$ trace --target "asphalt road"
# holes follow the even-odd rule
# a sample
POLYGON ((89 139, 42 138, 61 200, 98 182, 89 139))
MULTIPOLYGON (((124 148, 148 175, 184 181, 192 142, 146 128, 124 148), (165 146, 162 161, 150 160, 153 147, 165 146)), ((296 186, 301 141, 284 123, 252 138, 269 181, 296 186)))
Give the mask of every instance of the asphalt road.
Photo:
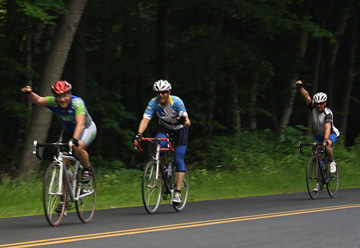
POLYGON ((190 202, 182 213, 178 213, 169 205, 162 205, 156 214, 152 215, 147 214, 143 207, 126 208, 97 211, 94 219, 91 223, 85 224, 81 223, 74 212, 64 219, 59 227, 50 227, 47 223, 44 216, 37 216, 0 219, 0 247, 146 247, 279 247, 334 247, 339 248, 360 247, 360 189, 340 190, 337 198, 331 200, 326 191, 321 193, 319 200, 310 200, 307 193, 302 193, 231 199, 196 202, 190 202))

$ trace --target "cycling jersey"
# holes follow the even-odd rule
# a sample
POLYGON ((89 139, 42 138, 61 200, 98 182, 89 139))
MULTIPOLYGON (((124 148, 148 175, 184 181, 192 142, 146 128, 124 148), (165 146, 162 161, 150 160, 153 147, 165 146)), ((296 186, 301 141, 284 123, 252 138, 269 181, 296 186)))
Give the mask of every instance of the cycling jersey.
POLYGON ((184 127, 179 123, 176 118, 183 116, 187 116, 186 108, 183 102, 180 98, 176 96, 170 95, 169 98, 169 102, 166 106, 162 106, 157 97, 155 97, 150 100, 144 113, 143 118, 149 119, 151 120, 155 112, 159 118, 159 125, 171 130, 178 130, 184 127))
POLYGON ((53 111, 60 121, 64 130, 69 133, 73 134, 75 130, 76 124, 76 122, 75 117, 80 114, 84 114, 86 115, 85 122, 85 128, 89 128, 93 121, 86 108, 85 103, 82 98, 72 95, 71 96, 69 106, 65 109, 62 108, 57 104, 56 99, 54 96, 49 96, 45 97, 47 100, 47 105, 46 107, 53 111))
POLYGON ((316 109, 314 102, 311 102, 309 105, 310 111, 311 109, 313 119, 314 127, 314 134, 318 136, 324 136, 325 132, 325 123, 330 123, 331 125, 331 133, 335 133, 338 138, 340 134, 340 133, 338 129, 334 126, 333 119, 333 114, 331 110, 327 107, 326 106, 324 112, 318 112, 316 109))

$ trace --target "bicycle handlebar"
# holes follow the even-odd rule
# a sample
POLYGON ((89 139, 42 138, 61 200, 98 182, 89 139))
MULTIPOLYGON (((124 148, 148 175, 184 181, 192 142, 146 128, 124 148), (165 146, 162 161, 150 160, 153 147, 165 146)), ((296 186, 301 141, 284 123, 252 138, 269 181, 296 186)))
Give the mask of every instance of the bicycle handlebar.
POLYGON ((304 153, 302 150, 302 146, 311 146, 316 148, 318 146, 324 146, 322 145, 324 144, 315 142, 313 143, 300 143, 299 141, 299 150, 301 154, 305 154, 304 153))
POLYGON ((174 147, 173 149, 172 143, 169 138, 160 138, 156 137, 152 138, 146 138, 144 137, 140 139, 137 146, 135 148, 142 152, 144 150, 141 147, 140 142, 143 141, 149 141, 153 143, 153 144, 161 141, 167 141, 169 145, 169 148, 159 148, 162 150, 169 150, 173 152, 174 152, 174 147))
POLYGON ((34 149, 33 154, 35 154, 38 159, 41 160, 42 160, 42 158, 40 154, 38 152, 38 148, 41 147, 50 146, 59 148, 62 147, 69 147, 69 154, 72 155, 72 148, 73 142, 71 141, 68 142, 70 143, 62 143, 58 142, 52 143, 38 143, 38 141, 36 140, 34 140, 34 149))

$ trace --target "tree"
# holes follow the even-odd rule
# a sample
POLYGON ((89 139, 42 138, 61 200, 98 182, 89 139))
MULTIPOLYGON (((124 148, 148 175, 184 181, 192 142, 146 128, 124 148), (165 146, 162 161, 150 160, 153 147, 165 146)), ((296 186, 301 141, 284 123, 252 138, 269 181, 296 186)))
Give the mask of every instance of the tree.
POLYGON ((342 112, 345 115, 341 117, 340 127, 341 132, 342 130, 342 135, 344 135, 346 140, 347 133, 348 119, 349 108, 351 93, 352 92, 353 84, 355 76, 355 64, 357 44, 359 40, 359 38, 357 32, 358 19, 356 14, 352 16, 352 25, 350 45, 349 53, 348 58, 348 66, 346 79, 345 84, 345 89, 344 94, 342 98, 343 99, 342 112))
MULTIPOLYGON (((294 59, 296 67, 289 80, 289 84, 288 86, 289 92, 286 103, 284 105, 282 117, 280 124, 280 131, 283 131, 288 125, 290 121, 290 117, 292 113, 294 101, 296 93, 295 83, 298 78, 298 76, 301 66, 303 60, 307 49, 308 35, 308 30, 304 27, 300 35, 299 40, 296 57, 294 59)), ((310 14, 310 5, 311 1, 309 0, 306 5, 305 11, 302 17, 302 21, 305 25, 307 21, 308 22, 310 14)), ((284 140, 284 136, 281 136, 281 139, 284 140)))
MULTIPOLYGON (((51 46, 45 65, 39 93, 42 97, 51 94, 50 88, 51 84, 57 80, 61 79, 63 71, 73 39, 82 15, 87 0, 70 0, 68 4, 68 14, 65 15, 58 26, 54 37, 51 46)), ((30 126, 27 134, 21 159, 18 167, 23 174, 32 171, 37 171, 39 167, 40 163, 32 153, 34 140, 38 140, 40 142, 45 142, 51 122, 51 112, 45 109, 41 109, 40 107, 35 107, 33 113, 30 126)))

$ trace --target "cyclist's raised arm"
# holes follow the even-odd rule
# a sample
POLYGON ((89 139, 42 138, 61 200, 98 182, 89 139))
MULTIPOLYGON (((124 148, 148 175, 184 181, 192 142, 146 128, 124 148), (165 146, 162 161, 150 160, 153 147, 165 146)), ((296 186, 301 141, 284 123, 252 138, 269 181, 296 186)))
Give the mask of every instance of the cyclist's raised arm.
POLYGON ((303 86, 303 82, 300 80, 299 79, 296 83, 296 85, 298 89, 300 94, 305 100, 306 105, 309 105, 311 102, 312 101, 310 96, 307 90, 305 90, 303 86))
POLYGON ((28 95, 28 99, 34 104, 45 107, 47 104, 47 99, 44 97, 42 97, 33 92, 32 88, 29 86, 25 86, 25 87, 20 90, 23 92, 23 93, 28 95))

